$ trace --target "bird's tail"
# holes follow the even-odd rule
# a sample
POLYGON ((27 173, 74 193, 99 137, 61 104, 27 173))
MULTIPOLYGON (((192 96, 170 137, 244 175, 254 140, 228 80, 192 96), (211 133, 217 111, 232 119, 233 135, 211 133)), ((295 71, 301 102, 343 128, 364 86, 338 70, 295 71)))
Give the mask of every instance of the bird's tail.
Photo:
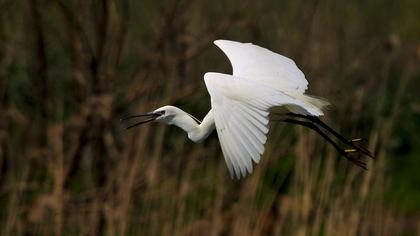
MULTIPOLYGON (((324 111, 326 107, 330 105, 330 104, 326 99, 314 96, 308 95, 303 95, 302 99, 308 103, 308 105, 312 106, 314 110, 316 110, 318 114, 317 115, 323 115, 323 109, 324 111)), ((315 115, 317 114, 313 114, 315 115)))
POLYGON ((304 99, 309 103, 313 105, 319 109, 322 110, 324 110, 327 106, 332 105, 326 99, 319 97, 308 95, 304 95, 304 99))
POLYGON ((329 102, 322 98, 317 97, 303 94, 295 94, 294 97, 304 102, 306 104, 300 106, 296 105, 286 105, 286 108, 290 111, 297 114, 308 115, 317 116, 321 116, 324 114, 323 111, 330 103, 329 102))

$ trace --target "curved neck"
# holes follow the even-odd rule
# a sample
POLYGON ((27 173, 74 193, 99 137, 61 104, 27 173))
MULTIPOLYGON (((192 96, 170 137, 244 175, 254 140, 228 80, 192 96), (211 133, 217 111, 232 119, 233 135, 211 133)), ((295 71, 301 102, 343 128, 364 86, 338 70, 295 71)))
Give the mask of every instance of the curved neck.
POLYGON ((171 123, 179 127, 184 130, 188 134, 188 138, 194 142, 201 142, 209 136, 211 132, 215 129, 215 125, 212 110, 210 110, 206 116, 204 118, 201 124, 197 124, 197 123, 188 113, 184 112, 182 114, 178 115, 173 119, 171 123))

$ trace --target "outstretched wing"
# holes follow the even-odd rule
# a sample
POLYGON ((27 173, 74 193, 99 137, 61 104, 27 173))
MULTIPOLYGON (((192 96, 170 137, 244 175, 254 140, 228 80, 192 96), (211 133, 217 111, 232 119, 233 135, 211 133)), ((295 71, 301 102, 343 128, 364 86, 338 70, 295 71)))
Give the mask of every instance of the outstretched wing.
POLYGON ((233 75, 238 77, 257 81, 255 82, 263 83, 271 87, 284 92, 290 91, 303 93, 307 88, 308 83, 302 71, 298 68, 293 60, 256 45, 249 43, 243 43, 226 40, 217 40, 213 42, 228 56, 233 68, 233 75))
POLYGON ((211 104, 217 132, 225 160, 231 176, 244 177, 253 171, 253 166, 252 161, 258 163, 264 151, 264 145, 267 139, 270 107, 289 104, 298 105, 304 107, 300 101, 285 94, 275 89, 268 87, 249 79, 218 73, 205 73, 204 79, 211 98, 211 104))

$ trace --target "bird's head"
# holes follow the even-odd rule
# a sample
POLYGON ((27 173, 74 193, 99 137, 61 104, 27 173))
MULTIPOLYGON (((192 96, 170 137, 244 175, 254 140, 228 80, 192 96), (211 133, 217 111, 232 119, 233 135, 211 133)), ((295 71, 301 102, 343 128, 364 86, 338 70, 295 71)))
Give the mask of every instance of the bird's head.
POLYGON ((130 120, 136 118, 143 118, 144 120, 135 123, 126 127, 126 129, 128 129, 145 123, 154 122, 160 122, 168 124, 173 124, 173 119, 178 115, 182 114, 182 112, 179 108, 172 106, 167 105, 159 108, 151 112, 145 113, 147 114, 132 115, 122 118, 121 121, 125 121, 130 120))
POLYGON ((173 119, 177 116, 183 113, 182 112, 179 108, 173 106, 167 105, 157 109, 150 113, 155 114, 156 114, 156 118, 154 121, 168 124, 172 124, 173 119))

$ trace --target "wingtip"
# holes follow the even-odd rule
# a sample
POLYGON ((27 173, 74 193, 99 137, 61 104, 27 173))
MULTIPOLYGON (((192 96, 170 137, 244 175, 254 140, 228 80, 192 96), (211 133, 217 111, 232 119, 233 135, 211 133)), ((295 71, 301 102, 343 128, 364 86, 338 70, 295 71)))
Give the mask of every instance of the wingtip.
POLYGON ((218 40, 214 40, 213 43, 220 48, 224 45, 229 44, 244 44, 241 42, 231 40, 223 39, 216 39, 218 40))
POLYGON ((227 41, 228 40, 220 39, 216 39, 218 40, 214 40, 213 43, 216 45, 220 45, 218 44, 223 43, 223 41, 227 41))
POLYGON ((217 46, 217 47, 221 49, 224 43, 228 42, 228 40, 220 39, 213 41, 213 44, 217 46))

